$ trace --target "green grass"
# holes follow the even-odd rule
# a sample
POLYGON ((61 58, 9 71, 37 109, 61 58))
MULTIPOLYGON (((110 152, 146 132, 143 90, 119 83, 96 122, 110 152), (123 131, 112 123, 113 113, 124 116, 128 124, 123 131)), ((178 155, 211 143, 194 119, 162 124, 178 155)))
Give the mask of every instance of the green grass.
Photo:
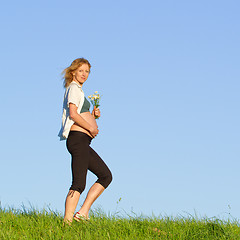
POLYGON ((240 239, 240 229, 239 222, 235 220, 206 219, 199 219, 193 216, 185 217, 151 217, 135 216, 121 217, 116 214, 112 215, 107 215, 100 209, 91 212, 90 218, 90 222, 86 223, 73 222, 71 226, 63 226, 63 217, 60 213, 49 210, 43 210, 39 211, 33 208, 29 210, 24 207, 20 210, 9 208, 0 208, 0 239, 55 239, 105 239, 117 239, 121 240, 134 239, 187 239, 191 240, 212 239, 240 239))

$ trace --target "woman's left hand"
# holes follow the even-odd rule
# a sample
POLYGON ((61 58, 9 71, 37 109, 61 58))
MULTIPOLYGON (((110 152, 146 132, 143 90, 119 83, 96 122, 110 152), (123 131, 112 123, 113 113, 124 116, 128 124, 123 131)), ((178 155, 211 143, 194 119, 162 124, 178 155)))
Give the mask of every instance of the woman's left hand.
POLYGON ((92 113, 92 114, 95 118, 99 118, 101 114, 100 115, 100 111, 98 107, 97 109, 95 105, 93 110, 92 113))

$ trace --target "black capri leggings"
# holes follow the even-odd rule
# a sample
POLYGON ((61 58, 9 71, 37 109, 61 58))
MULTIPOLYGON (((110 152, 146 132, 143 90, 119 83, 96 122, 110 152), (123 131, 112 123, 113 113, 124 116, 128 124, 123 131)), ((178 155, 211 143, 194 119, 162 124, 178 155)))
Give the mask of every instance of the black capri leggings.
POLYGON ((72 161, 71 165, 72 171, 72 184, 69 190, 75 190, 81 193, 84 191, 86 184, 86 178, 88 169, 98 177, 96 183, 101 184, 106 189, 112 180, 112 176, 111 172, 107 166, 97 153, 90 147, 90 145, 92 138, 85 133, 78 131, 70 131, 69 135, 66 142, 67 148, 72 157, 72 161))

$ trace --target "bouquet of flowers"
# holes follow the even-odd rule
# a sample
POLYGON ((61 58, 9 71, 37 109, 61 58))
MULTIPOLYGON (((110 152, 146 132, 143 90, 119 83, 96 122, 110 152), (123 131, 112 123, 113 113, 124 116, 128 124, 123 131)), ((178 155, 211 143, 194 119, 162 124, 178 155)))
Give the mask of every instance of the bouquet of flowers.
MULTIPOLYGON (((93 94, 87 97, 90 99, 90 100, 93 106, 93 109, 95 105, 97 109, 100 105, 99 103, 100 99, 100 94, 99 96, 98 91, 95 91, 94 94, 93 94)), ((97 119, 100 117, 96 116, 95 115, 95 119, 97 119)))

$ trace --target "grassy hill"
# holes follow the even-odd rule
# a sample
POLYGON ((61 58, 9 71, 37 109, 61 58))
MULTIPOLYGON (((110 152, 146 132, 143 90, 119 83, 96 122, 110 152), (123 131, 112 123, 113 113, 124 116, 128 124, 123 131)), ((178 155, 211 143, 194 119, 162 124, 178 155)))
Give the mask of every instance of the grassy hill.
POLYGON ((212 239, 214 240, 219 239, 240 239, 240 229, 239 222, 235 221, 215 219, 197 219, 193 217, 183 218, 185 217, 177 218, 165 217, 161 218, 151 217, 132 217, 124 218, 116 215, 108 216, 102 211, 96 211, 91 213, 91 220, 88 222, 73 222, 71 226, 63 226, 63 216, 56 212, 43 210, 39 211, 34 209, 28 210, 23 207, 23 210, 11 209, 4 209, 0 208, 0 239, 46 239, 94 239, 116 239, 120 240, 135 239, 187 239, 191 240, 212 239))

